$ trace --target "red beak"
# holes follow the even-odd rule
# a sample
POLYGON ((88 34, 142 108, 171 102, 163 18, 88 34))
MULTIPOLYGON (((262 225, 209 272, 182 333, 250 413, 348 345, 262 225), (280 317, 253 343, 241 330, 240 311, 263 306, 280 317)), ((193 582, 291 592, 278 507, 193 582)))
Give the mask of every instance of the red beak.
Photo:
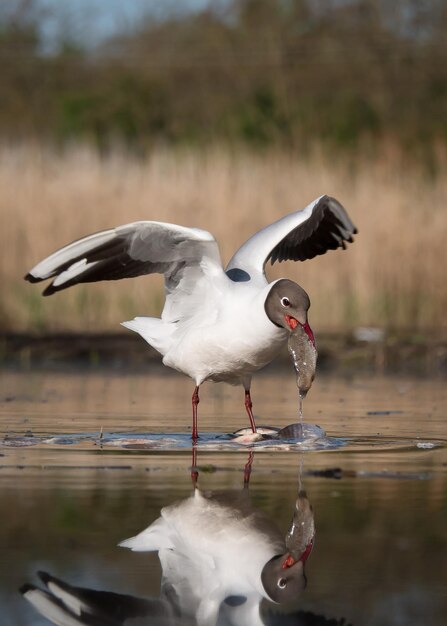
POLYGON ((301 561, 304 564, 307 560, 309 556, 312 551, 314 543, 313 537, 306 547, 304 551, 299 558, 300 559, 295 559, 290 553, 282 564, 282 568, 285 569, 292 567, 297 561, 301 561))
POLYGON ((309 339, 315 348, 315 338, 312 330, 307 322, 306 323, 302 325, 309 339))
POLYGON ((287 324, 292 331, 300 324, 303 328, 313 346, 315 347, 315 338, 312 330, 307 321, 303 325, 297 320, 293 317, 289 315, 285 315, 284 318, 287 324))

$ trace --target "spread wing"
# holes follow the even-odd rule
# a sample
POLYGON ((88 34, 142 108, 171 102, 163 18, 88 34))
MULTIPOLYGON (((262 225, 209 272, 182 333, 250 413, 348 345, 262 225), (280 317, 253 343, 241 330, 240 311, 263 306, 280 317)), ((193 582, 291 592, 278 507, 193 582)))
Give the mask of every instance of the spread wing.
POLYGON ((236 281, 249 280, 257 275, 263 276, 266 262, 270 260, 272 264, 276 261, 292 260, 297 261, 303 261, 325 253, 329 250, 339 248, 345 249, 348 242, 353 242, 353 236, 357 231, 344 208, 336 199, 325 195, 319 198, 302 210, 289 214, 258 232, 244 243, 233 256, 226 269, 228 276, 236 281))
POLYGON ((173 292, 181 280, 192 284, 204 275, 223 275, 218 246, 213 236, 207 231, 154 221, 140 221, 121 226, 85 237, 62 248, 36 265, 24 278, 31 282, 39 282, 53 277, 53 281, 44 290, 43 295, 47 296, 76 284, 134 277, 147 274, 158 273, 164 274, 167 293, 173 292))
POLYGON ((19 589, 23 597, 33 605, 39 613, 51 622, 60 626, 118 626, 136 621, 143 623, 137 618, 145 618, 144 623, 152 623, 153 619, 167 620, 171 613, 167 604, 159 599, 144 599, 112 592, 102 591, 73 586, 45 572, 38 572, 39 578, 44 585, 44 589, 27 583, 19 589))

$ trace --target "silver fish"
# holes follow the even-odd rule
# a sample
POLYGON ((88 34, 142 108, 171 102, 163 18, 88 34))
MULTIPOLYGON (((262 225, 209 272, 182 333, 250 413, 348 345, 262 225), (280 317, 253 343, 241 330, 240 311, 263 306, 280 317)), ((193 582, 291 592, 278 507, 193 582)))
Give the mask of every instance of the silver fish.
POLYGON ((296 501, 292 522, 289 530, 285 538, 286 548, 295 561, 301 559, 305 560, 309 554, 312 547, 315 531, 314 516, 312 507, 308 499, 305 491, 301 490, 296 501))
POLYGON ((317 351, 313 342, 310 338, 303 325, 299 324, 290 334, 288 341, 288 350, 292 358, 296 373, 297 385, 301 399, 304 399, 313 382, 315 376, 317 356, 317 351))

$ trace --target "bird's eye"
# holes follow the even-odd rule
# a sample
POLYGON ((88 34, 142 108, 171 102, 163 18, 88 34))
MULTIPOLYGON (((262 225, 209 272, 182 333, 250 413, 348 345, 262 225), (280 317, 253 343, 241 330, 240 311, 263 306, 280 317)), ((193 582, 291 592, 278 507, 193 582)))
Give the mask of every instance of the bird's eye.
POLYGON ((290 301, 287 297, 283 297, 282 299, 281 297, 281 305, 284 307, 289 307, 290 305, 290 301))
POLYGON ((277 585, 280 589, 284 589, 286 587, 287 581, 285 578, 280 578, 277 583, 277 585))

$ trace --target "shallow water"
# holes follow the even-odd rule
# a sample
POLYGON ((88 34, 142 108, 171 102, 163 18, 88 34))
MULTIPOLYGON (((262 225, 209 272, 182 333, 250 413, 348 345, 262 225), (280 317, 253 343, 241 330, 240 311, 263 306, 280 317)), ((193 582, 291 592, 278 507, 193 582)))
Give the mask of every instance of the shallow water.
MULTIPOLYGON (((447 622, 447 436, 446 426, 447 392, 445 381, 401 378, 318 376, 304 403, 304 421, 321 427, 327 434, 318 440, 302 442, 264 440, 253 444, 234 442, 227 434, 247 425, 242 390, 222 385, 204 385, 200 392, 198 457, 193 460, 189 441, 191 384, 187 379, 155 367, 146 373, 33 371, 3 371, 0 384, 0 493, 3 511, 0 524, 0 624, 43 626, 50 623, 23 599, 17 589, 26 582, 42 586, 35 572, 43 570, 74 585, 157 599, 160 595, 161 569, 157 553, 135 553, 117 546, 118 542, 137 533, 159 517, 162 508, 192 495, 191 464, 196 463, 200 490, 229 491, 233 498, 248 490, 253 506, 272 520, 286 537, 299 489, 305 489, 315 514, 315 545, 305 565, 307 586, 292 606, 261 605, 262 623, 327 625, 314 615, 358 625, 441 625, 447 622), (279 609, 295 616, 273 618, 279 609), (247 487, 249 463, 252 469, 247 487)), ((291 372, 273 369, 256 377, 251 391, 258 424, 281 428, 298 421, 297 385, 291 372)), ((140 623, 166 623, 148 617, 140 623)))

